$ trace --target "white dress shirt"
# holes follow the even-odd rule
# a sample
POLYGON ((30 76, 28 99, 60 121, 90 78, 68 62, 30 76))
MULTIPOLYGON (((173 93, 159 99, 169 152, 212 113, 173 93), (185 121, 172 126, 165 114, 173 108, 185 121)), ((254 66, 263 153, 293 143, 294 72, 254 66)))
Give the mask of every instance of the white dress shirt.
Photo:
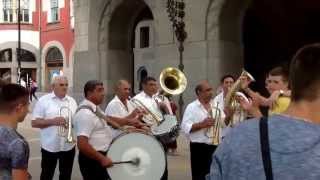
MULTIPOLYGON (((149 110, 157 116, 162 118, 163 120, 163 118, 160 108, 159 109, 158 105, 154 99, 154 95, 153 97, 151 97, 148 95, 143 91, 141 92, 135 96, 133 98, 138 100, 142 102, 149 110)), ((143 117, 146 118, 151 118, 148 114, 147 117, 143 117)))
MULTIPOLYGON (((67 107, 71 110, 72 114, 73 115, 76 111, 77 107, 77 103, 76 102, 72 97, 68 96, 66 96, 62 99, 58 97, 52 92, 52 93, 42 96, 36 104, 33 110, 33 120, 36 120, 38 118, 45 119, 43 120, 50 119, 61 116, 60 115, 60 108, 63 107, 67 107)), ((41 139, 40 138, 41 146, 42 148, 50 152, 54 152, 67 151, 71 150, 75 145, 76 144, 70 143, 66 143, 66 138, 61 136, 59 136, 58 132, 59 126, 49 126, 49 127, 41 129, 40 131, 40 135, 41 139)), ((63 117, 66 114, 62 114, 63 117)))
POLYGON ((187 135, 188 139, 192 142, 203 143, 211 145, 212 143, 212 139, 207 136, 206 137, 206 133, 207 129, 205 128, 202 129, 194 132, 190 132, 192 128, 193 124, 201 122, 206 118, 210 116, 208 112, 198 99, 189 104, 186 108, 184 113, 182 122, 181 127, 182 131, 187 135))
MULTIPOLYGON (((106 108, 105 110, 105 114, 108 116, 116 117, 121 118, 128 116, 131 112, 135 109, 131 103, 127 100, 127 105, 123 104, 123 102, 119 99, 120 98, 116 95, 109 103, 106 108)), ((113 136, 114 137, 115 137, 121 134, 123 132, 120 130, 112 128, 113 136)))
POLYGON ((95 113, 98 109, 99 107, 94 104, 90 101, 86 99, 78 106, 81 107, 82 105, 89 106, 94 112, 93 112, 89 109, 84 108, 79 110, 75 115, 74 117, 74 121, 76 134, 78 136, 83 136, 87 137, 90 145, 97 151, 101 151, 106 152, 109 147, 112 140, 112 133, 111 129, 107 124, 104 119, 99 119, 101 118, 97 117, 95 113))

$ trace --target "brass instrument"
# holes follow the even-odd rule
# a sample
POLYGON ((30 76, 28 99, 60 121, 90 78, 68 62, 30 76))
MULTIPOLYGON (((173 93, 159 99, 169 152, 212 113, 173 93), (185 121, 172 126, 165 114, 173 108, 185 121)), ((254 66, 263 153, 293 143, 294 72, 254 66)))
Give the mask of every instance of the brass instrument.
POLYGON ((131 98, 129 102, 136 108, 148 114, 145 115, 148 116, 148 115, 152 118, 147 120, 145 119, 147 118, 143 118, 143 119, 147 124, 152 125, 154 124, 159 125, 160 123, 163 119, 163 117, 159 117, 159 115, 157 115, 154 113, 139 100, 134 98, 131 98))
MULTIPOLYGON (((164 92, 172 95, 176 95, 181 94, 185 90, 187 85, 187 81, 186 77, 183 72, 182 73, 179 69, 172 67, 168 67, 161 71, 159 79, 161 88, 162 88, 164 92)), ((153 112, 147 107, 139 100, 135 98, 131 98, 129 102, 131 102, 134 106, 134 107, 139 109, 147 113, 147 117, 149 115, 151 118, 151 120, 146 120, 146 118, 143 118, 146 123, 149 124, 154 124, 159 125, 163 120, 164 119, 162 115, 158 115, 153 112)), ((154 97, 155 101, 159 102, 163 102, 164 100, 164 96, 162 95, 158 95, 154 97)))
POLYGON ((212 143, 213 145, 217 145, 220 144, 220 131, 222 126, 221 121, 221 111, 218 107, 218 101, 217 104, 215 107, 210 103, 210 111, 208 113, 209 117, 215 119, 215 121, 214 125, 209 128, 206 129, 205 134, 208 138, 212 139, 212 143))
POLYGON ((251 81, 255 81, 255 80, 252 75, 248 72, 244 70, 243 70, 240 76, 230 89, 227 94, 225 100, 225 107, 229 108, 230 109, 234 112, 230 120, 229 126, 233 126, 239 122, 243 121, 246 118, 247 114, 241 107, 237 100, 236 99, 237 94, 241 94, 242 86, 241 88, 242 78, 246 77, 247 78, 251 81))
POLYGON ((64 117, 66 121, 64 125, 58 127, 58 132, 59 136, 64 137, 66 138, 66 142, 69 143, 74 143, 75 141, 75 140, 73 136, 72 121, 72 112, 70 108, 66 106, 62 106, 59 111, 60 117, 64 117))
POLYGON ((161 88, 167 93, 172 95, 176 95, 180 94, 185 90, 187 85, 187 81, 186 77, 183 72, 176 68, 172 67, 168 67, 161 71, 159 79, 161 88))

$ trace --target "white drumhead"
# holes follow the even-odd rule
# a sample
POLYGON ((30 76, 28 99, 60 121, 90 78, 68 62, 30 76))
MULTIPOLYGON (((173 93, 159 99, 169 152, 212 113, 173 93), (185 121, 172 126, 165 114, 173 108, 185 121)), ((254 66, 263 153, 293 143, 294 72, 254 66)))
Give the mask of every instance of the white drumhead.
POLYGON ((113 141, 106 155, 111 158, 113 162, 124 161, 129 161, 135 158, 139 158, 139 165, 134 165, 129 163, 125 164, 116 164, 112 167, 107 169, 110 176, 112 180, 159 180, 162 176, 165 169, 166 160, 164 151, 162 145, 152 136, 147 135, 139 133, 130 133, 128 134, 120 135, 113 141))
POLYGON ((176 126, 177 126, 178 122, 177 124, 176 116, 170 115, 165 115, 164 118, 163 122, 157 126, 153 126, 151 127, 151 131, 153 135, 158 135, 168 133, 176 126))

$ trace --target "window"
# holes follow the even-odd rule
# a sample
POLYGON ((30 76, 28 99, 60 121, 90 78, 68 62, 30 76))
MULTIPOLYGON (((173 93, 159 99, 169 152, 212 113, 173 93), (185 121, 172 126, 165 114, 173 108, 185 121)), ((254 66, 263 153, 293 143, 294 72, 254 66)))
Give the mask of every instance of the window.
MULTIPOLYGON (((2 0, 3 4, 3 22, 13 23, 18 22, 18 2, 19 0, 2 0)), ((20 15, 19 16, 21 20, 21 22, 28 23, 29 23, 30 18, 29 17, 29 0, 20 0, 20 15)))
POLYGON ((46 61, 48 62, 63 61, 63 57, 59 49, 55 47, 51 48, 50 48, 47 54, 46 61))
POLYGON ((53 47, 49 49, 46 57, 47 66, 50 67, 62 67, 63 65, 63 58, 62 54, 58 48, 57 47, 53 47))
POLYGON ((3 0, 3 21, 6 22, 13 22, 13 14, 14 10, 13 12, 12 0, 3 0))
POLYGON ((51 0, 51 22, 55 22, 59 20, 59 11, 58 0, 51 0))
POLYGON ((145 48, 149 47, 149 27, 141 27, 140 30, 140 48, 145 48))
POLYGON ((12 62, 12 50, 10 49, 5 49, 1 51, 0 52, 0 62, 12 62))
MULTIPOLYGON (((35 62, 36 60, 35 55, 31 52, 27 50, 23 49, 21 49, 20 53, 21 51, 20 57, 21 55, 21 62, 35 62)), ((18 49, 17 50, 18 52, 18 49)))
POLYGON ((20 14, 21 22, 23 22, 28 23, 29 21, 29 0, 23 0, 19 3, 21 3, 20 5, 21 9, 20 10, 20 14))

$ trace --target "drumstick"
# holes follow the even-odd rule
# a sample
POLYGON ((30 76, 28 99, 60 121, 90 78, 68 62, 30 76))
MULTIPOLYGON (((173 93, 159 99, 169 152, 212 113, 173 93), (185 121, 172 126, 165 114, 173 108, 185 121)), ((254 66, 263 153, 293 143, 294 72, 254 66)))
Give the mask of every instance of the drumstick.
POLYGON ((113 162, 113 164, 119 164, 130 163, 137 166, 138 165, 140 164, 140 159, 139 158, 135 158, 129 161, 123 161, 113 162))

